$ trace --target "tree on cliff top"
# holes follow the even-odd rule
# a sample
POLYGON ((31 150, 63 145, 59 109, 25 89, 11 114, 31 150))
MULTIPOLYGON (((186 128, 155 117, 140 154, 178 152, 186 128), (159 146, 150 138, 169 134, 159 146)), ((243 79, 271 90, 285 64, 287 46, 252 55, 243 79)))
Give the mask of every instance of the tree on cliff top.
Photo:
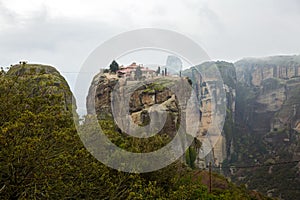
POLYGON ((119 70, 119 65, 114 59, 110 65, 110 71, 116 73, 117 70, 119 70))

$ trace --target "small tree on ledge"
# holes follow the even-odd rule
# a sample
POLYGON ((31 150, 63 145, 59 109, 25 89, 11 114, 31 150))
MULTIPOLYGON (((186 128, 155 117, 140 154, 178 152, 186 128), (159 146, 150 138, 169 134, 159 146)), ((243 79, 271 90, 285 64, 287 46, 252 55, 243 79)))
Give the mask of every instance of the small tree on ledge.
POLYGON ((110 65, 110 67, 109 67, 111 72, 116 73, 117 70, 119 70, 119 65, 114 59, 110 65))

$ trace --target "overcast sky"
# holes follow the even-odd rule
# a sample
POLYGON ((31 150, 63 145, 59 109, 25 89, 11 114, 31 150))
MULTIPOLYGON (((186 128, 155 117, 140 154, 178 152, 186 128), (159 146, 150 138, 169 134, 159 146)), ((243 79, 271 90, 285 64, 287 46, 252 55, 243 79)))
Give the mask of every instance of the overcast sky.
POLYGON ((31 63, 43 63, 55 66, 67 79, 72 87, 76 78, 76 74, 84 61, 93 50, 103 42, 118 34, 135 29, 152 27, 172 30, 184 34, 200 44, 213 60, 220 60, 235 61, 244 57, 257 57, 280 54, 300 54, 300 1, 296 0, 225 0, 123 0, 74 0, 70 1, 62 0, 0 0, 0 66, 8 66, 21 60, 25 60, 31 63))

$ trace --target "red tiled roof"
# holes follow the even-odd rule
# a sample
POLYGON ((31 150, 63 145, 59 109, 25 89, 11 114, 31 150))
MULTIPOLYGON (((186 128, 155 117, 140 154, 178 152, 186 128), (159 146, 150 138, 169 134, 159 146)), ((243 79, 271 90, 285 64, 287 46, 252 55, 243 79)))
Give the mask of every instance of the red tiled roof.
POLYGON ((146 72, 154 73, 156 71, 154 70, 148 69, 148 67, 146 68, 141 65, 138 65, 134 62, 132 64, 126 67, 122 66, 120 70, 117 71, 118 73, 129 74, 133 71, 136 71, 136 68, 139 66, 140 66, 141 70, 141 71, 146 72))

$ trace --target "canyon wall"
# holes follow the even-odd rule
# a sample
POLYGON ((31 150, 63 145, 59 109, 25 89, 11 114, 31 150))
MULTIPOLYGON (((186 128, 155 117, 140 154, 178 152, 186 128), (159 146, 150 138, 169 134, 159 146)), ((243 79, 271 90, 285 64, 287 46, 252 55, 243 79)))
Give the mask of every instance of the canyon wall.
POLYGON ((246 184, 253 189, 257 189, 264 192, 270 196, 280 196, 284 199, 292 199, 299 194, 296 185, 300 183, 299 175, 300 171, 299 164, 293 161, 300 160, 300 132, 299 128, 300 110, 300 56, 277 56, 259 59, 244 59, 235 63, 238 81, 237 86, 236 104, 235 127, 233 142, 233 150, 230 156, 225 160, 231 164, 238 165, 254 166, 266 165, 274 163, 286 163, 279 166, 272 166, 259 168, 239 169, 231 171, 231 177, 238 182, 246 184))

